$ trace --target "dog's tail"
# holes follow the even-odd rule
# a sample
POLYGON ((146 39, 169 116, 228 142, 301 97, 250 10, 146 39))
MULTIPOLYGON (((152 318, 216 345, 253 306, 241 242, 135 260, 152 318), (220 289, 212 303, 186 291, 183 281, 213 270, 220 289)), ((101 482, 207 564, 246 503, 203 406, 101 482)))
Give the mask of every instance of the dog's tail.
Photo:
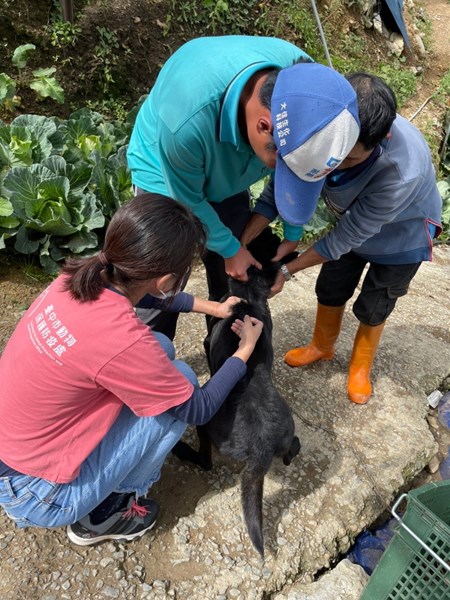
POLYGON ((262 526, 263 526, 262 506, 263 496, 264 477, 268 469, 260 464, 252 463, 247 463, 241 475, 241 489, 242 503, 245 521, 250 538, 254 546, 259 553, 262 559, 264 558, 264 543, 262 526))

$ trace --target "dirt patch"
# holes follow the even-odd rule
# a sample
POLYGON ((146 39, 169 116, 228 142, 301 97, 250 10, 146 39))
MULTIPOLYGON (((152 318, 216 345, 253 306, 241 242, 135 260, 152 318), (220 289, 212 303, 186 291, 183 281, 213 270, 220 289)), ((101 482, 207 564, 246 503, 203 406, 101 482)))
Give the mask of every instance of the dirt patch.
MULTIPOLYGON (((188 24, 175 12, 175 18, 170 22, 172 0, 116 0, 102 1, 74 0, 76 35, 59 27, 55 36, 55 22, 59 20, 57 3, 52 2, 31 4, 25 0, 0 0, 0 27, 3 51, 0 55, 0 70, 17 79, 18 73, 11 63, 12 53, 19 44, 31 43, 36 45, 36 50, 30 53, 28 65, 23 71, 24 83, 17 89, 22 101, 17 113, 33 113, 58 116, 66 119, 72 111, 93 102, 103 106, 105 112, 116 103, 123 104, 125 109, 129 109, 136 104, 140 96, 148 93, 162 65, 173 52, 186 41, 200 34, 194 27, 189 26, 191 11, 200 12, 207 10, 200 4, 188 10, 188 24), (35 68, 55 66, 57 70, 55 75, 64 90, 66 102, 61 106, 49 99, 37 100, 34 92, 26 85, 26 77, 35 68), (75 35, 76 39, 72 43, 71 38, 75 35)), ((0 117, 7 121, 14 116, 0 109, 0 117)), ((245 34, 259 33, 252 28, 250 17, 245 34)), ((214 34, 227 33, 218 28, 214 34)))
MULTIPOLYGON (((182 42, 172 35, 166 35, 163 25, 169 8, 169 2, 165 0, 117 0, 110 2, 96 2, 91 5, 81 0, 74 2, 75 14, 80 16, 74 21, 77 28, 73 44, 69 32, 52 35, 54 24, 58 14, 52 2, 31 4, 23 0, 3 0, 0 4, 0 17, 3 51, 0 55, 0 70, 16 78, 18 73, 11 63, 11 57, 14 50, 19 44, 30 43, 36 44, 36 51, 29 54, 29 62, 24 72, 25 76, 36 68, 53 66, 57 68, 56 75, 64 90, 66 99, 65 105, 58 105, 50 99, 38 100, 25 83, 17 90, 22 100, 18 112, 54 115, 66 118, 72 111, 93 101, 100 103, 104 100, 124 99, 129 108, 140 96, 148 92, 160 67, 167 58, 182 42)), ((6 121, 12 116, 4 112, 3 117, 6 121)))
POLYGON ((450 39, 448 25, 450 21, 450 3, 446 0, 426 0, 424 4, 426 15, 431 24, 430 53, 427 58, 429 65, 422 77, 418 79, 417 93, 406 102, 401 112, 407 118, 413 118, 412 122, 438 147, 444 136, 443 123, 445 112, 450 109, 450 97, 445 102, 437 101, 433 97, 438 89, 440 81, 449 70, 450 62, 450 39))
POLYGON ((45 276, 35 276, 30 270, 27 274, 27 270, 22 260, 20 263, 8 260, 5 256, 0 262, 0 353, 13 331, 16 324, 40 291, 46 287, 48 280, 45 276))

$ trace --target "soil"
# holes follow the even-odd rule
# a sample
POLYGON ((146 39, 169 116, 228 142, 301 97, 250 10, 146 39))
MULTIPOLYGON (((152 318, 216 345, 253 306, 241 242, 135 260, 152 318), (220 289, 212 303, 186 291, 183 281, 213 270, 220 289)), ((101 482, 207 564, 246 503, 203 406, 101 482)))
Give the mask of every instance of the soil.
POLYGON ((423 77, 419 80, 416 94, 408 100, 401 110, 403 116, 410 118, 415 125, 438 146, 441 151, 440 143, 443 139, 443 120, 446 112, 450 107, 450 97, 443 103, 438 103, 433 97, 441 80, 448 71, 450 63, 450 38, 449 34, 450 12, 450 3, 446 0, 423 0, 422 5, 431 24, 430 43, 429 66, 425 71, 423 77))
MULTIPOLYGON (((12 53, 19 44, 34 43, 37 49, 29 54, 29 63, 23 71, 23 84, 17 89, 22 101, 16 112, 53 115, 67 118, 71 112, 90 102, 102 107, 106 113, 110 107, 113 113, 115 105, 122 103, 127 110, 134 106, 142 95, 147 94, 153 83, 161 66, 174 51, 187 40, 202 34, 212 34, 206 28, 205 11, 201 2, 197 2, 195 20, 192 9, 188 10, 187 23, 177 11, 173 20, 170 16, 173 0, 74 0, 75 25, 78 29, 74 44, 61 33, 56 40, 52 36, 55 22, 59 21, 58 0, 50 0, 30 3, 26 0, 0 0, 0 70, 17 79, 17 73, 11 62, 12 53), (34 68, 56 66, 56 76, 64 90, 66 101, 62 106, 49 99, 37 100, 33 91, 28 88, 27 78, 34 68)), ((0 117, 7 121, 11 119, 11 115, 0 110, 0 117)), ((256 34, 249 17, 248 34, 256 34)), ((216 34, 228 33, 220 28, 215 29, 216 34)))
MULTIPOLYGON (((61 50, 58 60, 64 74, 63 85, 68 103, 58 109, 60 117, 64 117, 93 98, 101 99, 105 84, 104 71, 106 56, 101 56, 94 46, 98 43, 98 26, 119 33, 119 46, 112 50, 120 59, 114 67, 115 90, 118 96, 125 95, 130 106, 149 89, 161 65, 178 46, 193 35, 177 25, 166 35, 169 0, 125 0, 87 3, 81 0, 74 0, 75 10, 85 7, 80 23, 82 30, 75 49, 61 50)), ((423 131, 433 122, 433 134, 442 137, 442 125, 445 106, 429 99, 434 93, 450 65, 450 42, 448 31, 450 20, 450 3, 446 0, 423 0, 422 4, 432 26, 430 56, 421 59, 415 50, 406 53, 410 66, 424 66, 423 76, 419 80, 417 93, 402 109, 402 114, 409 118, 428 100, 413 122, 423 131)), ((19 44, 39 39, 42 43, 42 51, 30 64, 34 68, 52 64, 55 54, 48 37, 42 35, 42 26, 50 23, 54 2, 29 2, 25 0, 0 0, 0 30, 1 36, 0 71, 11 72, 10 57, 14 48, 19 44)), ((20 317, 35 297, 48 283, 48 279, 25 260, 18 260, 0 254, 0 352, 4 346, 20 317)), ((160 525, 155 533, 166 531, 174 524, 175 518, 193 511, 198 499, 211 488, 212 482, 209 475, 199 472, 191 475, 188 470, 182 472, 178 478, 163 478, 155 489, 155 498, 164 497, 165 508, 160 525), (189 485, 191 477, 196 485, 189 485)), ((55 104, 49 100, 38 102, 24 91, 20 110, 27 113, 55 114, 55 104)), ((449 435, 437 425, 434 412, 430 410, 430 426, 440 444, 441 459, 449 444, 449 435)), ((431 479, 439 479, 439 474, 421 473, 414 484, 419 485, 431 479)), ((171 568, 162 556, 153 556, 153 564, 171 568)), ((15 588, 13 583, 9 589, 1 588, 6 597, 12 597, 15 588)), ((167 573, 167 577, 184 577, 181 569, 175 573, 167 573)), ((10 548, 11 553, 21 556, 22 548, 10 548)), ((6 120, 9 116, 0 113, 0 117, 6 120)), ((66 542, 62 533, 61 546, 66 542)), ((346 18, 349 24, 355 16, 346 18)), ((66 565, 59 564, 61 571, 66 565)))

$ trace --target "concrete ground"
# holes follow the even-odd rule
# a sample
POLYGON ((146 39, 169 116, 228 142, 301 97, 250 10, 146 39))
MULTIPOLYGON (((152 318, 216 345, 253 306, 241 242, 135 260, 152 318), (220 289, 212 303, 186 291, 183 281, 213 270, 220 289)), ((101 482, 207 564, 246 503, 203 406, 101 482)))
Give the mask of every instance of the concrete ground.
MULTIPOLYGON (((303 449, 288 468, 275 460, 265 482, 264 505, 265 563, 261 563, 247 537, 240 505, 239 465, 215 454, 213 471, 206 473, 171 456, 150 495, 158 500, 162 509, 158 525, 151 533, 130 544, 110 543, 84 549, 70 545, 63 530, 18 530, 0 513, 0 600, 39 600, 124 598, 176 598, 180 600, 245 600, 273 598, 277 600, 357 600, 367 578, 361 568, 341 559, 360 531, 372 524, 435 456, 438 448, 427 421, 427 395, 450 378, 450 247, 437 247, 434 262, 424 264, 411 285, 409 294, 400 300, 385 329, 373 370, 374 395, 366 406, 353 405, 346 397, 346 373, 357 323, 348 304, 334 361, 292 370, 281 360, 286 349, 309 342, 315 318, 314 286, 319 267, 308 269, 286 284, 284 292, 270 301, 274 324, 275 382, 292 408, 303 449)), ((205 329, 203 316, 191 314, 181 316, 176 341, 178 356, 192 365, 204 382, 209 376, 202 346, 205 329)), ((205 292, 203 270, 196 268, 187 289, 202 296, 205 292)), ((188 431, 187 440, 196 440, 193 430, 188 431)))

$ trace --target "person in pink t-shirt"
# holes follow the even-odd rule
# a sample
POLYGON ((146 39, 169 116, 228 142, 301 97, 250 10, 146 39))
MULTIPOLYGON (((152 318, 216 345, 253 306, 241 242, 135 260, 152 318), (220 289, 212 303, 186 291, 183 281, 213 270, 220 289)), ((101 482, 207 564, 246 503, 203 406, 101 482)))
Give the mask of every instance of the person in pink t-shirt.
POLYGON ((246 371, 246 364, 261 333, 263 323, 253 318, 234 322, 232 329, 240 339, 237 351, 204 386, 200 387, 194 372, 188 365, 176 359, 172 342, 161 333, 154 334, 136 315, 134 307, 140 303, 161 310, 198 312, 225 318, 239 298, 233 297, 222 303, 205 300, 178 291, 189 273, 195 256, 204 250, 205 233, 199 220, 187 208, 171 199, 157 194, 142 194, 124 205, 114 215, 107 230, 103 251, 90 258, 72 258, 67 261, 60 276, 41 293, 22 318, 3 352, 0 365, 0 504, 19 527, 67 527, 68 538, 76 544, 89 545, 105 539, 131 539, 140 536, 154 525, 159 509, 157 503, 143 496, 158 478, 165 459, 188 425, 208 422, 246 371))

